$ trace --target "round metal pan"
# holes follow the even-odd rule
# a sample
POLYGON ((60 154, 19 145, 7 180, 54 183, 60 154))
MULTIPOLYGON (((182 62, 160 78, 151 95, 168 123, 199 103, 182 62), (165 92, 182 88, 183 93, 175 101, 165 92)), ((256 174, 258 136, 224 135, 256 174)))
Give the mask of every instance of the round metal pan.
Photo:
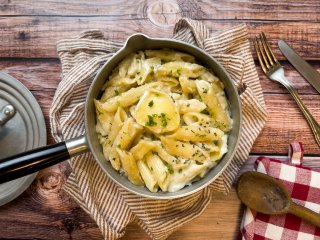
POLYGON ((200 190, 209 184, 217 178, 229 164, 233 157, 238 145, 241 129, 241 106, 236 87, 226 71, 216 60, 200 49, 189 44, 177 40, 158 38, 151 38, 142 34, 135 34, 128 38, 124 46, 108 61, 101 68, 91 85, 86 99, 85 116, 86 135, 49 146, 23 153, 0 161, 0 183, 14 179, 37 171, 67 159, 71 157, 84 152, 91 151, 95 159, 108 176, 115 182, 126 189, 136 194, 146 197, 158 199, 165 199, 176 198, 188 195, 200 190), (101 90, 103 85, 117 64, 129 54, 140 50, 153 49, 161 49, 168 48, 187 53, 193 55, 199 63, 210 69, 218 76, 225 86, 225 91, 230 104, 230 108, 233 121, 233 126, 228 139, 228 151, 216 166, 207 173, 205 177, 174 193, 164 192, 151 193, 146 187, 133 185, 127 178, 120 175, 103 156, 102 148, 98 140, 95 129, 96 121, 95 109, 93 100, 101 97, 101 90))

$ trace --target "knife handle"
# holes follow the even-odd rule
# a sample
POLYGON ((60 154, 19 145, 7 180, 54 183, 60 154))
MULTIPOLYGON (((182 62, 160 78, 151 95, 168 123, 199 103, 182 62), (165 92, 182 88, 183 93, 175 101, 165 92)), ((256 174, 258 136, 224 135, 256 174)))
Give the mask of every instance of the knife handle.
POLYGON ((319 146, 320 146, 320 126, 311 114, 307 108, 302 101, 297 92, 291 85, 283 75, 283 78, 281 82, 287 89, 289 91, 293 98, 296 102, 307 121, 314 135, 316 141, 319 146))

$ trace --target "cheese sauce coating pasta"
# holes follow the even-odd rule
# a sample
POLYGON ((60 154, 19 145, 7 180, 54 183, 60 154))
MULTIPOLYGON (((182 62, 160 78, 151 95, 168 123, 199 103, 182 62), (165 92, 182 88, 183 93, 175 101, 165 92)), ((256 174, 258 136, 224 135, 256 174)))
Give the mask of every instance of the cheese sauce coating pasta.
POLYGON ((103 87, 103 92, 101 98, 95 100, 96 114, 96 131, 106 160, 110 162, 114 169, 125 175, 133 184, 145 186, 152 192, 163 191, 175 192, 197 180, 204 177, 208 170, 214 167, 227 151, 227 144, 228 134, 232 126, 228 102, 225 95, 223 83, 208 69, 196 62, 194 57, 188 54, 168 49, 140 51, 129 55, 118 64, 103 87))

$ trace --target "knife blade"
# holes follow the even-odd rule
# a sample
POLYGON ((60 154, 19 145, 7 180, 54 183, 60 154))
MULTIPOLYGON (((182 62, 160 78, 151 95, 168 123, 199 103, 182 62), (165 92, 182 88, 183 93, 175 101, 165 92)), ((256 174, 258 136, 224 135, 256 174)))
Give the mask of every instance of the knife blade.
POLYGON ((278 44, 278 45, 280 49, 283 54, 288 60, 304 78, 320 93, 320 73, 316 70, 308 63, 299 56, 285 41, 279 39, 278 44))

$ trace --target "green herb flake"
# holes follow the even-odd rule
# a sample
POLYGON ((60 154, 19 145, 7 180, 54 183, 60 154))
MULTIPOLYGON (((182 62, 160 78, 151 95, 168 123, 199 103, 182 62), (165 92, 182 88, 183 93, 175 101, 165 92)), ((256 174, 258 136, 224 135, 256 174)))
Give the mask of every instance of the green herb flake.
POLYGON ((182 169, 179 169, 178 172, 181 173, 182 173, 182 169))
POLYGON ((153 134, 151 134, 151 138, 153 141, 156 140, 156 136, 153 134))
POLYGON ((173 168, 171 164, 167 164, 167 169, 169 174, 173 174, 174 172, 173 168))
POLYGON ((196 134, 197 137, 200 137, 203 138, 207 136, 204 134, 196 134))
POLYGON ((200 113, 204 114, 209 115, 208 109, 206 108, 204 109, 200 112, 200 113))
POLYGON ((114 91, 116 95, 116 96, 120 95, 119 91, 116 89, 114 91))
POLYGON ((168 125, 168 121, 170 120, 166 115, 165 113, 161 113, 161 114, 157 116, 161 119, 161 124, 164 128, 165 127, 168 125))
POLYGON ((148 104, 149 107, 151 107, 155 104, 154 103, 152 99, 148 104))
POLYGON ((147 118, 148 116, 148 121, 146 122, 146 126, 154 126, 158 124, 154 121, 154 115, 148 115, 147 118))

